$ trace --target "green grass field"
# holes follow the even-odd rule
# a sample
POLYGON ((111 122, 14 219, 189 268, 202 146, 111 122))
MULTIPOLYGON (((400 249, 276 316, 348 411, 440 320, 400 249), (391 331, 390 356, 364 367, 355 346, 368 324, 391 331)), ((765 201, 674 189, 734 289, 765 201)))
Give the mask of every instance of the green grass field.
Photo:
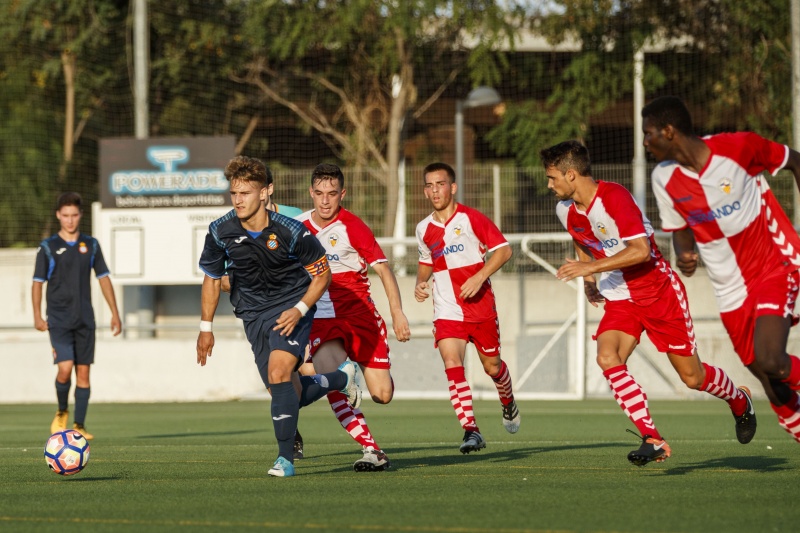
POLYGON ((462 434, 448 401, 396 401, 385 407, 366 402, 364 408, 374 437, 388 453, 395 468, 383 473, 354 473, 351 466, 361 453, 335 420, 325 400, 302 410, 300 427, 305 440, 306 459, 296 462, 298 476, 282 480, 265 475, 277 455, 267 401, 191 404, 91 404, 87 425, 95 435, 87 468, 75 476, 61 477, 48 470, 42 454, 54 408, 46 405, 5 405, 0 408, 2 479, 0 493, 0 531, 222 531, 495 532, 794 532, 800 530, 800 448, 777 424, 768 404, 757 402, 760 430, 752 443, 742 446, 735 441, 732 418, 722 401, 650 401, 654 418, 673 449, 673 457, 665 463, 636 468, 625 457, 639 442, 624 430, 632 427, 613 400, 575 402, 521 402, 522 428, 515 436, 503 431, 498 402, 476 402, 476 415, 489 445, 485 450, 464 456, 457 450, 462 434))

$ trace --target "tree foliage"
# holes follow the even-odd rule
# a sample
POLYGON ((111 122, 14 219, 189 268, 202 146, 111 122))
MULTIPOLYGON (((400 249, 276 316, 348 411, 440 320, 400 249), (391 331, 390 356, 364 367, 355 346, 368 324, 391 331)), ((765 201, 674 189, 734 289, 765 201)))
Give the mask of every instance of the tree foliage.
MULTIPOLYGON (((3 53, 0 91, 6 96, 0 100, 0 134, 6 141, 0 151, 0 165, 15 172, 20 178, 30 182, 25 194, 0 194, 0 220, 4 221, 0 235, 0 245, 14 243, 20 234, 25 234, 26 223, 14 213, 25 212, 47 222, 42 229, 44 234, 49 233, 56 194, 70 184, 70 176, 96 167, 93 162, 96 152, 89 148, 92 124, 109 104, 108 97, 120 79, 118 57, 111 53, 104 62, 96 60, 109 50, 122 49, 113 30, 125 17, 124 2, 81 0, 21 0, 0 3, 0 37, 9 48, 3 53)), ((88 191, 73 186, 85 195, 88 191)))
MULTIPOLYGON (((646 52, 645 98, 674 93, 688 100, 703 130, 750 129, 784 142, 789 141, 791 89, 788 0, 768 0, 758 3, 729 0, 554 0, 548 1, 468 0, 162 0, 149 2, 150 57, 149 134, 155 136, 236 135, 237 150, 275 162, 278 156, 265 133, 280 128, 310 133, 324 140, 339 163, 367 171, 386 190, 384 224, 375 233, 392 234, 399 188, 397 174, 404 134, 414 127, 452 126, 452 117, 430 119, 438 100, 461 98, 473 87, 486 84, 503 89, 506 113, 489 137, 496 153, 524 166, 537 165, 539 148, 569 138, 598 140, 597 118, 631 102, 633 53, 642 46, 646 52), (522 29, 546 37, 554 49, 543 52, 513 53, 522 29), (574 43, 570 51, 560 51, 563 44, 574 43)), ((89 202, 97 198, 97 139, 133 135, 131 0, 9 0, 0 3, 0 164, 7 176, 0 184, 0 245, 30 244, 53 229, 52 203, 58 191, 79 190, 89 202)))
POLYGON ((578 48, 546 98, 528 100, 509 105, 504 122, 490 133, 489 140, 499 152, 513 156, 523 166, 539 165, 539 148, 570 138, 577 138, 591 143, 590 121, 619 100, 630 100, 633 89, 632 55, 640 48, 646 52, 644 82, 647 101, 662 93, 676 94, 689 102, 708 102, 701 110, 704 124, 708 129, 731 128, 756 130, 767 136, 785 141, 790 130, 790 84, 780 81, 790 79, 788 1, 780 0, 752 3, 729 0, 669 0, 647 1, 589 0, 557 0, 550 3, 548 11, 535 13, 528 22, 553 44, 576 43, 578 48), (681 71, 682 65, 692 64, 691 73, 681 71))
POLYGON ((302 2, 288 1, 246 2, 247 16, 242 31, 243 39, 249 48, 246 63, 235 79, 257 88, 260 97, 283 106, 295 115, 300 126, 316 130, 342 161, 357 168, 376 169, 372 176, 387 189, 384 234, 392 234, 398 193, 397 174, 401 148, 400 139, 404 121, 416 111, 423 112, 462 71, 468 73, 473 83, 497 83, 502 75, 502 63, 494 52, 501 43, 513 43, 517 31, 516 18, 522 13, 514 3, 488 0, 451 1, 421 0, 399 2, 394 0, 347 0, 339 2, 302 2), (421 70, 438 88, 430 94, 420 95, 416 77, 421 70), (424 58, 419 54, 420 49, 429 52, 424 58), (448 62, 436 60, 447 56, 448 62))

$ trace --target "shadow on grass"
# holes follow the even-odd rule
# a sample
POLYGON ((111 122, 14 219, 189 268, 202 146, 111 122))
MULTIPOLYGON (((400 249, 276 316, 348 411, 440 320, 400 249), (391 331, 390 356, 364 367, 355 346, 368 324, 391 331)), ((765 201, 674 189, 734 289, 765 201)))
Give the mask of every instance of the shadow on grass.
POLYGON ((128 476, 122 475, 112 475, 110 476, 92 476, 70 477, 67 482, 72 483, 90 482, 113 481, 121 480, 129 478, 128 476))
MULTIPOLYGON (((582 444, 551 446, 538 446, 490 451, 486 449, 468 454, 461 454, 458 449, 458 445, 434 445, 423 448, 415 447, 393 447, 386 450, 392 462, 392 470, 400 470, 405 468, 442 467, 454 465, 462 466, 474 462, 516 462, 543 453, 560 452, 572 450, 582 450, 625 447, 620 443, 595 443, 591 444, 582 444)), ((305 461, 311 462, 315 458, 346 456, 354 456, 354 451, 347 451, 312 455, 307 453, 305 461)), ((337 467, 330 472, 348 469, 337 467)))
POLYGON ((232 435, 242 435, 249 434, 264 433, 268 431, 267 429, 256 429, 254 430, 224 431, 206 432, 191 432, 167 434, 141 435, 134 436, 137 439, 159 439, 180 438, 203 437, 212 437, 217 436, 224 437, 228 437, 232 435))
MULTIPOLYGON (((448 451, 447 455, 422 457, 418 459, 401 459, 397 461, 399 467, 406 462, 411 464, 423 466, 446 466, 452 464, 462 464, 466 461, 515 462, 543 453, 560 452, 574 450, 585 450, 620 447, 621 443, 592 443, 588 444, 569 444, 554 446, 536 446, 521 448, 514 448, 495 451, 491 452, 489 448, 468 454, 460 454, 457 445, 429 447, 424 450, 439 449, 448 451)), ((420 449, 412 448, 398 451, 412 452, 420 449)))
POLYGON ((754 472, 761 472, 765 473, 783 471, 792 469, 785 458, 756 456, 741 456, 739 457, 729 457, 713 459, 692 464, 680 465, 666 468, 662 473, 664 475, 685 475, 696 471, 711 470, 736 470, 754 472))

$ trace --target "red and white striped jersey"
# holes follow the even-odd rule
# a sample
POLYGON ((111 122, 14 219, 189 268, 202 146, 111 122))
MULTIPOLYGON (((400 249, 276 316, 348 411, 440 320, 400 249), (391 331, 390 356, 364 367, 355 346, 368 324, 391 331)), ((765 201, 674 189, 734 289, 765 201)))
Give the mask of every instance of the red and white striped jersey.
POLYGON ((325 249, 332 274, 332 280, 327 290, 317 303, 315 318, 329 318, 350 316, 355 313, 375 312, 375 307, 370 294, 370 283, 367 276, 369 265, 388 261, 369 227, 358 217, 341 206, 337 217, 329 224, 323 228, 315 224, 310 216, 313 211, 308 211, 296 217, 319 239, 325 249))
POLYGON ((653 187, 658 205, 664 231, 675 231, 689 227, 693 233, 713 286, 721 313, 736 309, 743 304, 752 286, 766 273, 790 272, 800 268, 800 238, 772 192, 762 172, 767 171, 773 174, 785 166, 789 156, 788 147, 765 139, 754 133, 741 132, 708 136, 703 139, 711 151, 711 157, 698 175, 673 161, 663 162, 652 172, 653 187))
POLYGON ((625 268, 601 273, 598 282, 598 289, 605 298, 612 301, 629 300, 639 303, 656 298, 670 283, 671 269, 662 256, 655 241, 653 226, 642 212, 629 191, 618 183, 598 181, 597 192, 586 212, 579 211, 572 200, 560 201, 556 207, 557 216, 574 240, 585 248, 597 259, 613 256, 626 248, 625 242, 642 237, 648 237, 651 253, 648 261, 625 268))
POLYGON ((416 232, 419 249, 419 264, 433 266, 433 286, 434 320, 442 319, 467 322, 483 322, 497 317, 494 295, 488 278, 476 295, 466 301, 460 297, 461 285, 484 266, 486 253, 509 245, 502 233, 490 219, 478 211, 458 203, 455 212, 445 224, 437 221, 432 213, 417 225, 416 232))

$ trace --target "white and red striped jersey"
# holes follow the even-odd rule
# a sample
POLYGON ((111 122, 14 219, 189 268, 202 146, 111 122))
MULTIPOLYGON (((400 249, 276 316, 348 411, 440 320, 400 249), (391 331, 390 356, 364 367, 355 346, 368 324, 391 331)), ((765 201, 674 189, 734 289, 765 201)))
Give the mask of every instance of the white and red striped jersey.
POLYGON ((388 261, 369 227, 358 217, 341 206, 339 212, 334 220, 323 228, 316 225, 311 217, 312 209, 296 217, 319 239, 325 249, 332 274, 332 280, 327 290, 317 303, 315 318, 329 318, 350 316, 354 313, 375 312, 375 307, 370 294, 370 283, 367 275, 369 265, 388 261))
POLYGON ((464 282, 475 274, 484 266, 486 253, 509 245, 502 233, 490 219, 478 211, 458 203, 454 214, 443 224, 437 220, 432 213, 417 225, 416 232, 419 249, 419 264, 433 267, 433 286, 434 320, 442 319, 467 322, 483 322, 497 317, 494 294, 488 278, 476 295, 466 301, 460 297, 461 287, 464 282))
POLYGON ((648 237, 651 251, 649 261, 628 267, 601 273, 597 288, 605 299, 613 301, 630 300, 639 303, 656 298, 670 282, 671 269, 660 253, 654 238, 654 229, 627 189, 617 183, 598 181, 597 192, 586 212, 579 211, 572 200, 560 201, 556 207, 556 215, 576 242, 586 248, 596 260, 613 256, 626 248, 625 242, 643 237, 648 237))
POLYGON ((737 309, 743 304, 752 286, 767 273, 790 272, 800 268, 800 238, 772 192, 762 172, 767 171, 773 174, 785 166, 789 156, 788 147, 765 139, 754 133, 741 132, 708 136, 703 139, 711 151, 711 157, 698 175, 673 161, 662 162, 652 173, 653 188, 658 204, 663 231, 675 231, 689 227, 693 233, 713 287, 721 312, 737 309))

